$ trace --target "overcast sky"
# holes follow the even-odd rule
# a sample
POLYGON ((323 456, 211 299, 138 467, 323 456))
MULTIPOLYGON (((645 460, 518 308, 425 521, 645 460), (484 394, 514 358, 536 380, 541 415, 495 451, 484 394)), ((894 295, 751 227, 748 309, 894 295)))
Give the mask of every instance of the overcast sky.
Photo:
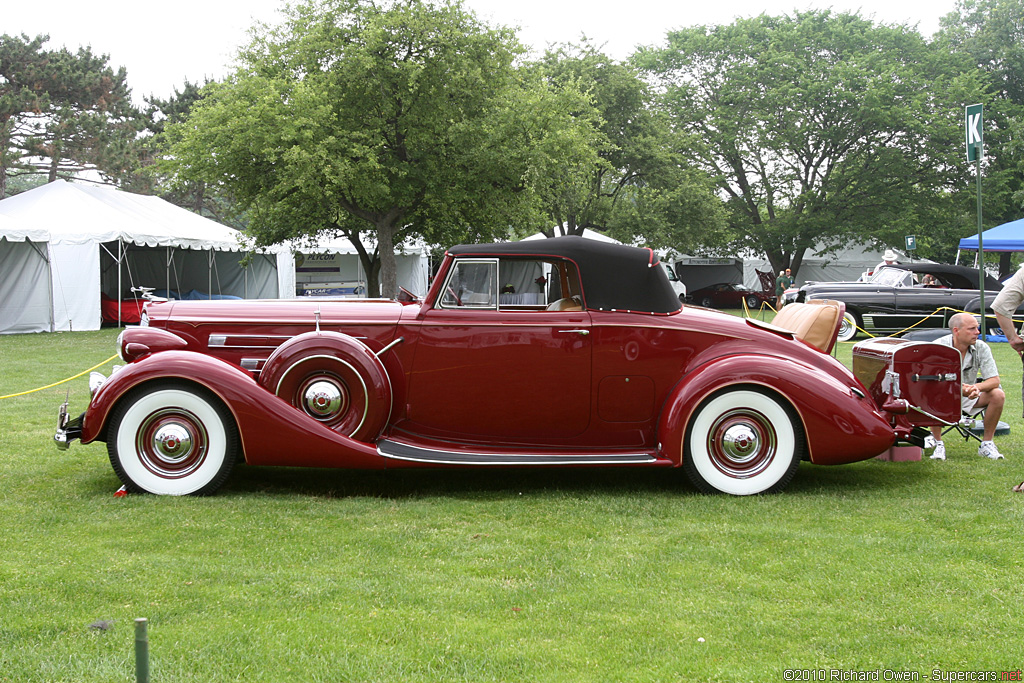
MULTIPOLYGON (((257 21, 277 23, 283 0, 185 0, 155 5, 129 0, 55 0, 43 3, 5 1, 0 16, 0 33, 36 35, 42 33, 51 35, 50 47, 91 45, 94 52, 108 54, 113 67, 125 66, 136 101, 151 93, 164 99, 186 80, 201 82, 205 77, 220 78, 227 73, 237 47, 245 43, 248 29, 257 21), (160 7, 163 11, 155 14, 152 7, 160 7)), ((954 10, 955 0, 728 0, 631 0, 464 0, 486 23, 520 27, 519 39, 541 52, 550 43, 577 41, 583 35, 604 46, 607 53, 622 60, 638 45, 660 45, 669 29, 704 24, 729 24, 736 18, 765 13, 779 15, 810 8, 831 8, 838 11, 855 11, 878 22, 914 24, 927 37, 938 29, 940 17, 954 10)))

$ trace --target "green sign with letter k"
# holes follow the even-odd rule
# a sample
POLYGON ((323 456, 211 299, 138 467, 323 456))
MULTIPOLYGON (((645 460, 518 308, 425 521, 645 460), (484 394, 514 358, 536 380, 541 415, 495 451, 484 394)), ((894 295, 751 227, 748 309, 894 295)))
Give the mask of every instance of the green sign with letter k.
POLYGON ((968 161, 973 162, 983 155, 983 104, 967 105, 965 114, 966 132, 966 139, 967 155, 968 161))

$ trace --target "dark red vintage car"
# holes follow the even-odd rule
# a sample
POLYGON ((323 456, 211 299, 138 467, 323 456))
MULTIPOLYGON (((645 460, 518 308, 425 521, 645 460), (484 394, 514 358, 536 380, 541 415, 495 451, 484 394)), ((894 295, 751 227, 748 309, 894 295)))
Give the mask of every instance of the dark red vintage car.
POLYGON ((107 378, 93 377, 91 404, 73 420, 63 405, 56 440, 65 449, 72 440, 105 441, 114 471, 130 491, 163 494, 207 494, 222 486, 239 458, 252 465, 358 468, 616 466, 682 468, 699 490, 743 495, 781 490, 792 479, 801 460, 828 465, 864 460, 889 449, 896 439, 920 441, 924 426, 955 421, 959 414, 959 361, 951 347, 903 341, 859 355, 858 377, 829 355, 842 317, 841 304, 787 306, 778 326, 681 305, 652 251, 569 237, 516 243, 459 246, 449 250, 425 301, 404 293, 398 300, 167 301, 147 303, 141 326, 126 329, 118 339, 119 353, 126 364, 107 378))
POLYGON ((764 302, 774 302, 775 297, 768 292, 752 290, 740 283, 720 283, 704 287, 690 292, 688 298, 698 305, 709 308, 728 309, 739 309, 745 302, 749 309, 757 309, 764 302))

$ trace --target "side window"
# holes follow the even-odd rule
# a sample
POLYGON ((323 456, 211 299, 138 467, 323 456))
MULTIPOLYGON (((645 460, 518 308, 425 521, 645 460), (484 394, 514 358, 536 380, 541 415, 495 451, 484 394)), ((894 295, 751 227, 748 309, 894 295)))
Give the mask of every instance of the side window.
POLYGON ((542 308, 548 303, 548 293, 550 286, 551 263, 545 261, 525 259, 502 259, 499 266, 500 286, 499 302, 503 308, 518 308, 527 310, 542 308))
POLYGON ((456 263, 449 277, 439 303, 444 308, 456 308, 493 309, 497 307, 497 260, 462 260, 456 263))

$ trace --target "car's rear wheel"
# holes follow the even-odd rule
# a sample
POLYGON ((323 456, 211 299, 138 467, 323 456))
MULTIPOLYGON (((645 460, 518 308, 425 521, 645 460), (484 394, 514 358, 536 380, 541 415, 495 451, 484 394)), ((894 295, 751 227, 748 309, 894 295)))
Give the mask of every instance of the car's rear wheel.
POLYGON ((727 389, 704 401, 694 414, 687 429, 683 468, 694 485, 703 492, 745 495, 776 492, 783 489, 794 476, 803 453, 805 440, 800 427, 788 408, 777 398, 763 391, 750 389, 727 389))
POLYGON ((338 432, 360 441, 371 442, 380 434, 390 417, 392 406, 392 391, 389 378, 382 363, 365 344, 347 335, 331 332, 312 332, 295 337, 279 347, 268 359, 260 376, 260 384, 308 415, 338 432))
POLYGON ((203 495, 213 493, 226 481, 235 463, 240 449, 238 430, 233 418, 221 401, 205 389, 185 383, 176 382, 145 386, 132 390, 119 402, 110 416, 107 439, 108 452, 113 469, 128 490, 163 495, 203 495))
POLYGON ((708 308, 713 308, 713 302, 710 296, 704 296, 701 300, 701 306, 708 308))
POLYGON ((846 342, 852 340, 856 335, 858 331, 858 327, 861 327, 861 323, 857 316, 854 312, 847 310, 844 314, 838 333, 837 340, 841 342, 846 342))

